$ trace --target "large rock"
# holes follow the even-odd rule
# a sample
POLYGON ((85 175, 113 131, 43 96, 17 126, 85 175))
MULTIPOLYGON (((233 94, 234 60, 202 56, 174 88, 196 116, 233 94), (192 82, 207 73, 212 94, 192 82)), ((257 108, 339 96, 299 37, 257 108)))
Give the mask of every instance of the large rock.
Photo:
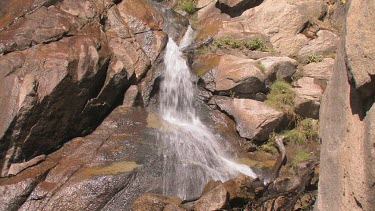
POLYGON ((196 202, 194 206, 194 210, 198 211, 215 210, 219 210, 223 209, 228 208, 229 204, 229 195, 227 191, 223 185, 220 185, 215 188, 204 195, 196 202))
POLYGON ((267 139, 269 135, 273 132, 283 119, 284 115, 283 113, 275 110, 266 104, 265 103, 249 99, 235 99, 227 97, 215 97, 214 100, 221 110, 222 110, 234 118, 236 122, 236 127, 241 137, 257 141, 263 141, 267 139))
POLYGON ((375 65, 375 46, 373 34, 375 27, 374 13, 375 5, 373 2, 363 0, 354 1, 350 6, 347 17, 345 43, 345 45, 347 56, 348 67, 353 78, 356 88, 361 88, 361 92, 366 96, 369 96, 374 93, 373 84, 373 77, 375 74, 374 63, 375 65))
POLYGON ((229 55, 225 55, 220 58, 218 65, 204 75, 202 78, 204 82, 207 89, 213 92, 221 93, 226 95, 231 94, 241 95, 246 94, 251 95, 265 90, 265 86, 264 81, 265 77, 256 61, 249 59, 242 58, 229 55))
POLYGON ((313 78, 307 77, 303 77, 297 81, 293 90, 296 94, 295 103, 295 112, 301 116, 303 117, 307 117, 311 118, 318 119, 319 115, 319 113, 320 103, 323 92, 322 88, 317 84, 315 83, 315 79, 313 78))
MULTIPOLYGON (((98 1, 66 1, 34 1, 36 7, 31 7, 29 1, 24 3, 32 8, 26 15, 22 13, 17 21, 11 23, 0 32, 0 47, 6 55, 0 56, 0 89, 4 90, 0 95, 0 157, 1 175, 6 175, 9 167, 12 163, 23 163, 38 155, 51 153, 68 140, 74 137, 84 135, 95 129, 114 107, 120 104, 125 91, 130 85, 138 82, 145 76, 150 65, 154 63, 166 45, 166 34, 161 31, 163 20, 157 11, 143 1, 123 1, 115 6, 112 0, 98 1), (136 13, 134 6, 138 6, 136 13)), ((8 10, 14 6, 6 0, 4 10, 8 10)))
POLYGON ((298 53, 298 57, 303 61, 305 61, 308 57, 312 55, 331 56, 335 54, 337 49, 337 46, 339 41, 339 37, 335 34, 332 32, 326 30, 322 30, 317 33, 318 37, 308 42, 307 45, 300 49, 298 53))
POLYGON ((264 72, 267 77, 268 78, 273 81, 277 79, 283 80, 290 81, 292 76, 297 70, 298 62, 295 60, 288 57, 266 57, 256 60, 260 63, 260 67, 264 72))
POLYGON ((314 62, 307 65, 303 67, 303 75, 309 77, 314 78, 316 83, 317 83, 322 86, 324 90, 326 86, 332 75, 334 63, 335 60, 331 58, 324 58, 322 62, 314 63, 314 62))
POLYGON ((241 175, 233 179, 226 181, 223 185, 228 192, 229 194, 230 205, 233 207, 241 207, 245 206, 248 202, 253 201, 255 198, 255 188, 253 184, 254 179, 251 178, 245 175, 241 175))
POLYGON ((245 11, 240 17, 232 19, 228 21, 223 21, 223 26, 222 30, 227 32, 240 33, 246 32, 249 33, 259 33, 268 36, 275 50, 285 55, 294 55, 303 46, 308 43, 309 39, 300 33, 308 22, 310 18, 319 18, 324 12, 324 2, 317 0, 302 1, 274 0, 266 0, 257 7, 245 11))

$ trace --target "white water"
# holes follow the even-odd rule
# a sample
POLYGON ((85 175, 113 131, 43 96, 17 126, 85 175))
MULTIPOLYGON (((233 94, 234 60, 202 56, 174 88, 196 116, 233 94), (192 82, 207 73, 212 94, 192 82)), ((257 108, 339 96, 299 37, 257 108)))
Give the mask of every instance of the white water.
POLYGON ((163 194, 168 195, 176 195, 183 199, 199 196, 204 185, 211 179, 225 181, 241 173, 245 174, 252 177, 256 177, 255 173, 246 165, 238 164, 224 157, 222 152, 211 131, 200 120, 197 115, 193 105, 194 97, 194 89, 189 68, 182 54, 181 49, 187 47, 192 40, 193 32, 190 27, 181 42, 180 47, 171 39, 169 39, 164 60, 165 66, 164 79, 161 85, 161 98, 160 103, 161 115, 164 120, 165 124, 159 135, 159 139, 162 140, 163 146, 162 152, 164 157, 163 176, 163 194))

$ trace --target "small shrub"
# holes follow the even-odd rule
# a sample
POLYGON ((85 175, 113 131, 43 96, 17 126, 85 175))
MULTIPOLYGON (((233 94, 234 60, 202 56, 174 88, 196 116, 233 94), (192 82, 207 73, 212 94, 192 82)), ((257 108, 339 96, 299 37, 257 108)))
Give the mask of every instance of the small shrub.
POLYGON ((307 64, 312 63, 318 63, 323 61, 323 57, 320 55, 312 55, 308 56, 308 57, 306 61, 307 64))
POLYGON ((310 118, 305 118, 307 119, 299 120, 297 121, 296 126, 294 129, 288 131, 284 131, 282 134, 285 138, 287 142, 291 142, 295 144, 299 144, 299 145, 303 144, 307 141, 311 141, 317 139, 318 137, 318 121, 310 118))
POLYGON ((259 145, 259 150, 261 150, 272 154, 276 154, 277 153, 277 149, 275 145, 274 141, 272 141, 271 138, 268 142, 260 146, 259 145))
POLYGON ((303 151, 301 151, 297 153, 294 157, 292 161, 292 165, 295 166, 300 163, 304 161, 305 161, 309 160, 311 156, 310 153, 303 151))
POLYGON ((244 42, 244 44, 247 49, 254 50, 267 51, 267 47, 262 39, 258 38, 255 38, 248 40, 244 42))
POLYGON ((271 89, 270 92, 267 96, 267 100, 265 102, 272 107, 276 109, 284 112, 288 114, 289 115, 293 116, 295 115, 294 110, 294 104, 295 94, 290 84, 282 80, 277 80, 271 85, 271 89))
POLYGON ((184 0, 180 2, 179 3, 179 8, 183 10, 189 14, 191 14, 195 13, 197 8, 196 7, 197 3, 196 0, 184 0))
POLYGON ((268 51, 268 50, 264 42, 264 41, 259 38, 254 38, 247 40, 240 40, 229 37, 222 37, 224 38, 219 38, 214 41, 213 44, 215 46, 219 48, 240 48, 244 49, 245 48, 251 50, 257 50, 264 51, 268 51))

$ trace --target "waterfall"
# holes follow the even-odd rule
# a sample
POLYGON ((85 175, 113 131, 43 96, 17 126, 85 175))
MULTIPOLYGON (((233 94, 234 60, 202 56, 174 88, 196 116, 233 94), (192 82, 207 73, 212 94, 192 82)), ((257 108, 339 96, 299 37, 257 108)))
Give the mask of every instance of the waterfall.
POLYGON ((256 177, 255 173, 247 166, 233 162, 223 156, 223 153, 215 139, 213 133, 200 120, 196 113, 194 106, 194 88, 191 75, 190 70, 182 54, 181 49, 189 45, 193 38, 192 28, 189 28, 179 46, 170 38, 167 45, 164 60, 165 66, 164 79, 161 84, 160 110, 160 114, 164 121, 164 125, 159 134, 159 139, 162 143, 162 153, 164 158, 163 169, 163 194, 168 195, 176 195, 183 199, 199 196, 204 185, 211 179, 225 181, 241 173, 245 174, 252 177, 256 177))

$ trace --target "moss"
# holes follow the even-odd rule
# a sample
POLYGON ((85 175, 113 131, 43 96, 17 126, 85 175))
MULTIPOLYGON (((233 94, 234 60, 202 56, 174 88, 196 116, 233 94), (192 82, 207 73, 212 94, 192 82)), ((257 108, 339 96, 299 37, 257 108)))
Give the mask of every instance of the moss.
POLYGON ((267 100, 265 102, 272 107, 276 109, 284 112, 288 114, 289 115, 293 116, 295 115, 294 110, 294 104, 295 94, 293 90, 292 91, 292 86, 288 83, 282 80, 277 80, 271 85, 270 92, 267 96, 267 100))
POLYGON ((305 161, 309 160, 311 156, 310 153, 303 151, 299 151, 294 157, 292 161, 292 165, 295 166, 300 163, 304 161, 305 161))
POLYGON ((191 14, 195 13, 197 9, 196 7, 197 3, 196 0, 183 0, 178 3, 179 8, 183 10, 189 14, 191 14))
POLYGON ((306 62, 307 64, 312 63, 318 63, 323 61, 323 56, 319 55, 309 55, 307 59, 306 58, 306 62))

